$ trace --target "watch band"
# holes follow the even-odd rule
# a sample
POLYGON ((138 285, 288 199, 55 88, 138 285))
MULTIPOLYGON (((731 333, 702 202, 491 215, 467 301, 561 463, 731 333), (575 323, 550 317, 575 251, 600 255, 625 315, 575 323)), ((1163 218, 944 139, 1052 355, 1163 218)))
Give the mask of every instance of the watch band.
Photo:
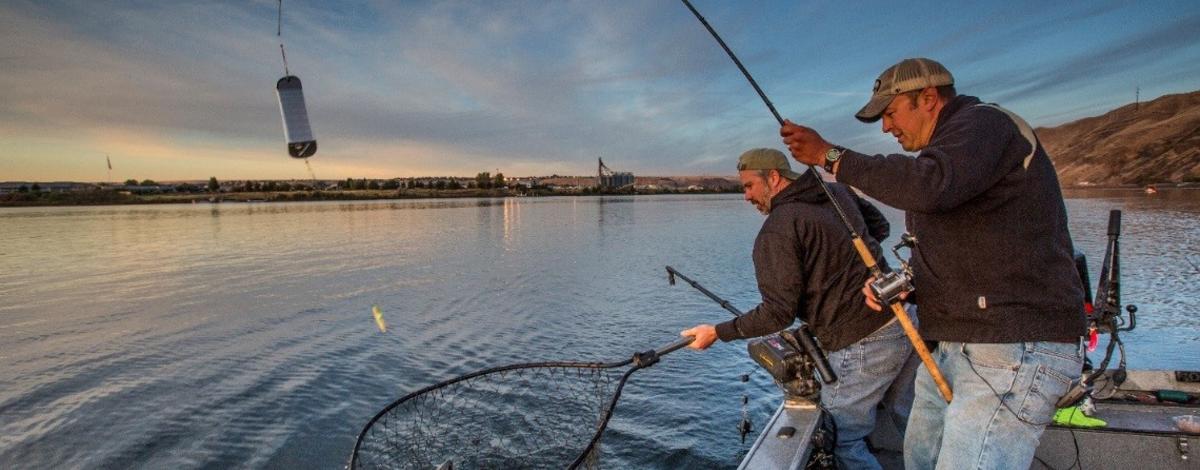
POLYGON ((826 152, 825 159, 823 167, 827 173, 833 174, 835 164, 844 154, 846 150, 844 147, 834 146, 830 150, 826 152))

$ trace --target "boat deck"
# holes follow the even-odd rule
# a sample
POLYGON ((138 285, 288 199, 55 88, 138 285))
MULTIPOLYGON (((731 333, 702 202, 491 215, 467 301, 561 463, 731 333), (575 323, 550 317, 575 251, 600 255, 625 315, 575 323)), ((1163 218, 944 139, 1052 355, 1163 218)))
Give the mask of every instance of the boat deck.
MULTIPOLYGON (((1200 470, 1200 435, 1183 433, 1177 428, 1174 416, 1194 416, 1200 419, 1200 403, 1181 404, 1157 401, 1153 390, 1169 390, 1185 392, 1191 397, 1200 396, 1200 383, 1177 381, 1170 371, 1129 371, 1129 379, 1118 389, 1114 390, 1101 380, 1097 385, 1097 395, 1114 398, 1095 401, 1096 409, 1095 417, 1106 421, 1106 427, 1090 429, 1052 425, 1047 428, 1030 469, 1059 469, 1076 468, 1099 469, 1143 469, 1200 470)), ((811 454, 808 443, 820 420, 820 411, 814 406, 781 406, 765 426, 738 469, 803 469, 811 454)), ((900 434, 884 420, 880 420, 876 430, 867 440, 885 469, 903 469, 900 434)))

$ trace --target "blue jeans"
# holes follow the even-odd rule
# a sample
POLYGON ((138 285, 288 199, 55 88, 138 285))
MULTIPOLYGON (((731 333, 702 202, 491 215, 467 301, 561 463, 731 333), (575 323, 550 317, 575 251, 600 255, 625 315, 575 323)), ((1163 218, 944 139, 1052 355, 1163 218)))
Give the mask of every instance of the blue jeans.
POLYGON ((923 363, 915 381, 915 396, 904 445, 905 468, 909 470, 944 469, 1025 469, 1029 468, 1045 426, 1051 422, 1056 402, 1068 389, 1071 381, 1080 377, 1083 363, 1082 343, 1031 342, 1002 344, 941 342, 932 355, 953 391, 953 400, 949 405, 943 400, 923 363))
POLYGON ((823 388, 821 392, 821 403, 833 417, 837 428, 837 443, 835 454, 840 469, 879 469, 880 465, 870 452, 864 440, 875 428, 877 405, 884 401, 885 417, 894 420, 897 430, 904 431, 913 397, 912 384, 919 360, 898 321, 894 320, 861 340, 842 349, 827 354, 832 370, 838 375, 838 381, 823 388))

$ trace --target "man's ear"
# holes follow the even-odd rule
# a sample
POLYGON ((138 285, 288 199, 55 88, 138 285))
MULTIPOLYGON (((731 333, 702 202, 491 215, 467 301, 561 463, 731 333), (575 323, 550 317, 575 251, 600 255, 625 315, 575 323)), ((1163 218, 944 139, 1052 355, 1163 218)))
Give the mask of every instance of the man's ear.
POLYGON ((782 179, 781 173, 777 170, 771 170, 768 176, 768 180, 767 180, 769 187, 773 189, 778 186, 782 179))
POLYGON ((918 105, 922 110, 930 111, 934 109, 939 98, 937 90, 935 87, 927 87, 921 91, 918 97, 918 105))

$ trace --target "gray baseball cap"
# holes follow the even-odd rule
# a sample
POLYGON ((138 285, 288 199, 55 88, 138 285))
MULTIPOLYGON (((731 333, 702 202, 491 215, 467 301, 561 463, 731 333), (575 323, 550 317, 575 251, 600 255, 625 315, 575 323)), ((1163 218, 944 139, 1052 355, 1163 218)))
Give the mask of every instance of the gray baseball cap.
POLYGON ((779 150, 767 148, 756 148, 744 152, 739 158, 737 167, 739 171, 746 170, 777 170, 781 176, 789 180, 796 180, 800 175, 792 171, 785 155, 779 150))
POLYGON ((895 96, 907 92, 954 84, 953 76, 943 65, 931 59, 923 58, 911 58, 903 60, 885 70, 875 82, 871 100, 854 116, 861 121, 868 123, 876 122, 895 96))

